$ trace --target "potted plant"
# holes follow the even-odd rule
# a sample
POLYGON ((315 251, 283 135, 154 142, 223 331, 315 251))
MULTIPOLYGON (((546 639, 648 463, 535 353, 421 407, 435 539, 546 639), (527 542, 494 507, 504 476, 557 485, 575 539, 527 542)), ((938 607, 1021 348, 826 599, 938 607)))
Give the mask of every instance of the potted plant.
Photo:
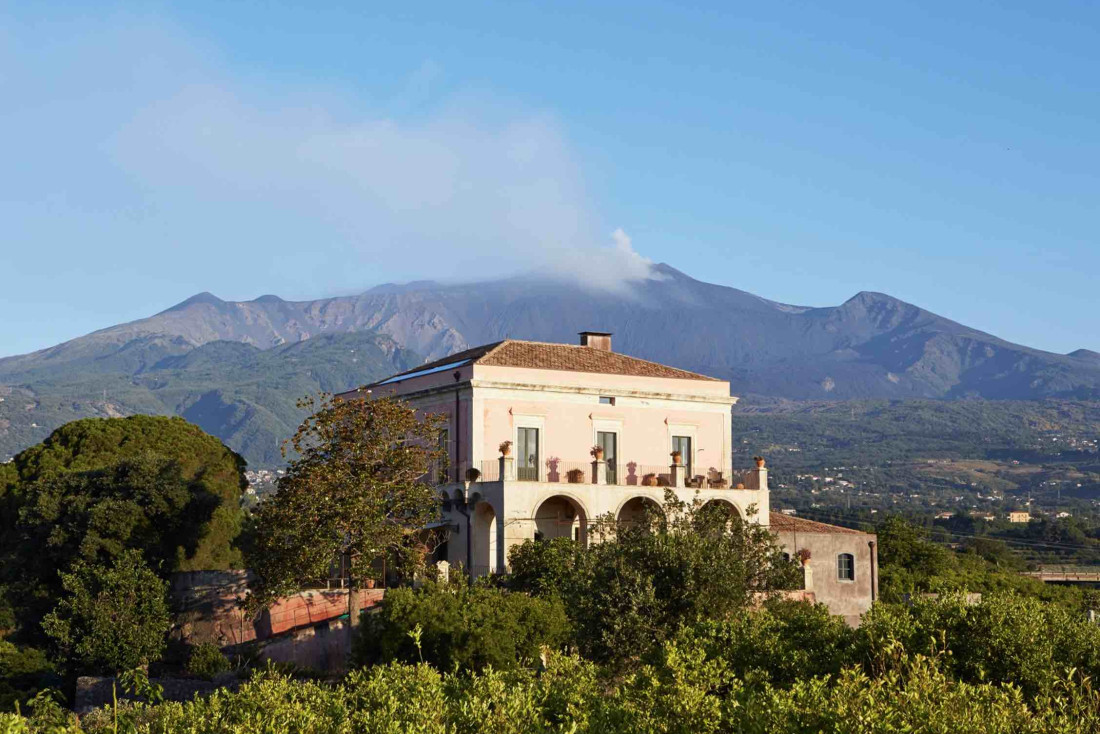
POLYGON ((811 550, 804 548, 797 551, 796 555, 799 560, 801 565, 804 566, 808 565, 811 558, 811 550))
POLYGON ((657 479, 655 473, 648 473, 643 476, 642 482, 643 486, 657 486, 657 479))
POLYGON ((502 456, 508 457, 511 453, 512 441, 510 440, 506 440, 499 444, 499 450, 502 456))
POLYGON ((604 455, 604 448, 599 445, 595 445, 590 449, 590 454, 595 460, 599 461, 603 459, 604 455))
POLYGON ((578 468, 577 469, 573 469, 567 472, 567 478, 569 483, 578 484, 583 483, 584 475, 584 471, 578 468))
POLYGON ((366 589, 374 589, 376 586, 376 579, 367 577, 369 578, 364 579, 363 583, 366 589))
POLYGON ((466 472, 466 481, 471 482, 477 482, 481 475, 481 471, 476 468, 469 468, 466 472))
POLYGON ((680 450, 676 450, 671 453, 671 457, 674 465, 682 465, 682 454, 680 450))
POLYGON ((757 468, 762 468, 766 465, 766 460, 761 456, 754 456, 753 459, 756 464, 757 468))

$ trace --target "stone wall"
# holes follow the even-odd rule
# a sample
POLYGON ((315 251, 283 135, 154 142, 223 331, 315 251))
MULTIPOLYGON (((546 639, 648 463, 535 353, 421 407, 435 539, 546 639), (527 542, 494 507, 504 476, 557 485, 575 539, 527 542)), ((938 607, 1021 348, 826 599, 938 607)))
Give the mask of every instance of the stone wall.
MULTIPOLYGON (((119 702, 141 700, 125 693, 121 685, 113 677, 102 677, 82 676, 77 679, 73 709, 79 715, 84 715, 95 709, 112 704, 116 689, 119 702)), ((228 688, 234 690, 239 687, 240 681, 230 674, 213 682, 199 679, 171 678, 153 678, 150 682, 163 687, 163 694, 166 701, 186 702, 193 699, 196 695, 205 696, 220 688, 228 688)))

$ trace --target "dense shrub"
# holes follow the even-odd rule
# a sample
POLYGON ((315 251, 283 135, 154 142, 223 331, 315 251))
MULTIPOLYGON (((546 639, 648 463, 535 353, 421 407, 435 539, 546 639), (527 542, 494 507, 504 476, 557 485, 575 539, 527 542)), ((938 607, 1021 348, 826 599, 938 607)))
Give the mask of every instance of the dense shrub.
POLYGON ((855 664, 858 660, 853 644, 855 632, 839 617, 832 616, 824 605, 775 599, 768 602, 760 610, 719 621, 710 619, 682 632, 681 639, 696 639, 704 645, 710 656, 721 660, 738 677, 767 682, 779 686, 790 686, 799 680, 816 676, 836 676, 844 666, 855 664))
MULTIPOLYGON (((735 676, 721 659, 711 657, 700 641, 681 641, 663 645, 655 659, 611 683, 601 682, 591 664, 573 656, 551 655, 542 674, 525 669, 476 673, 442 673, 427 664, 389 664, 355 672, 336 685, 295 680, 273 673, 263 673, 235 693, 224 690, 189 702, 123 708, 119 728, 144 734, 180 732, 339 734, 356 731, 456 734, 573 732, 577 734, 684 734, 733 732, 780 734, 919 731, 928 734, 1082 733, 1100 731, 1100 695, 1080 676, 1057 678, 1050 694, 1030 702, 1012 685, 957 682, 943 671, 940 658, 905 656, 894 669, 875 679, 859 668, 847 668, 835 678, 805 678, 788 687, 749 683, 735 676)), ((0 733, 31 732, 74 734, 81 729, 43 716, 38 724, 12 715, 0 715, 0 733)), ((115 732, 115 715, 109 711, 84 718, 85 732, 115 732)))
POLYGON ((109 567, 77 563, 71 572, 62 574, 63 595, 54 610, 43 621, 43 629, 54 642, 74 671, 112 673, 133 669, 158 659, 163 650, 170 623, 166 584, 144 564, 139 552, 133 550, 122 553, 109 567))
POLYGON ((379 608, 363 615, 360 629, 353 644, 352 659, 355 664, 364 665, 394 661, 413 662, 423 659, 442 670, 481 670, 489 666, 499 670, 530 663, 538 659, 541 647, 560 648, 569 638, 569 624, 562 603, 556 598, 542 599, 462 580, 449 584, 427 583, 419 589, 398 588, 388 590, 379 608))
POLYGON ((12 710, 16 702, 24 703, 36 693, 40 688, 58 683, 51 664, 42 650, 28 647, 21 647, 0 638, 0 711, 12 710))
POLYGON ((957 680, 972 682, 991 681, 1014 684, 1031 697, 1050 693, 1052 686, 1069 668, 1096 679, 1100 674, 1100 628, 1061 606, 1011 594, 988 595, 979 604, 968 604, 963 595, 948 595, 938 598, 915 598, 910 605, 875 605, 855 634, 857 654, 873 674, 890 669, 892 659, 903 652, 907 654, 944 655, 947 669, 957 680))
POLYGON ((186 670, 189 674, 209 680, 221 673, 228 671, 231 667, 230 662, 217 645, 209 642, 205 642, 193 647, 190 652, 186 665, 186 670))
POLYGON ((717 508, 681 502, 669 491, 662 511, 653 508, 642 521, 617 524, 606 518, 595 524, 602 541, 583 549, 568 540, 529 541, 512 549, 509 558, 513 576, 506 582, 510 588, 546 597, 561 597, 574 624, 578 648, 590 659, 623 667, 630 664, 676 633, 680 626, 708 619, 724 619, 753 604, 756 593, 793 587, 799 582, 797 566, 783 558, 773 536, 760 524, 742 522, 717 508))

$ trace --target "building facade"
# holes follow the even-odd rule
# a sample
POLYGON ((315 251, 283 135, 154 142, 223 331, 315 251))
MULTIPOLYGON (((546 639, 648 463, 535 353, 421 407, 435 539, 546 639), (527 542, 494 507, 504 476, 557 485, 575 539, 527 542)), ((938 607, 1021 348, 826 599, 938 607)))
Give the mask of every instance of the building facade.
MULTIPOLYGON (((568 537, 587 544, 593 524, 603 519, 628 521, 651 504, 660 506, 668 489, 685 502, 716 503, 745 520, 771 525, 766 466, 732 467, 731 408, 736 402, 726 381, 619 354, 611 350, 611 334, 583 331, 578 346, 507 340, 471 349, 338 396, 344 399, 401 398, 420 412, 446 416, 443 441, 449 460, 437 477, 445 522, 452 532, 443 552, 446 560, 479 575, 506 571, 509 549, 529 539, 568 537)), ((872 572, 865 548, 852 550, 853 562, 868 565, 856 578, 872 572)))

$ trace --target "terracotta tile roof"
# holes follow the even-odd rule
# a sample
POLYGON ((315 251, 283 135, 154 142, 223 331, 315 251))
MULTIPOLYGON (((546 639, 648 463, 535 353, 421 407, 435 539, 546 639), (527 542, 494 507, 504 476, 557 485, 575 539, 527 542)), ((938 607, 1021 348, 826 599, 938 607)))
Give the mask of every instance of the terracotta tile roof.
POLYGON ((512 340, 504 340, 463 351, 422 365, 394 376, 410 375, 446 365, 470 361, 478 365, 502 366, 635 376, 717 381, 715 378, 613 352, 585 346, 512 340))
POLYGON ((823 523, 786 515, 779 512, 771 512, 770 517, 770 529, 774 532, 828 533, 843 534, 862 534, 857 530, 823 523))

